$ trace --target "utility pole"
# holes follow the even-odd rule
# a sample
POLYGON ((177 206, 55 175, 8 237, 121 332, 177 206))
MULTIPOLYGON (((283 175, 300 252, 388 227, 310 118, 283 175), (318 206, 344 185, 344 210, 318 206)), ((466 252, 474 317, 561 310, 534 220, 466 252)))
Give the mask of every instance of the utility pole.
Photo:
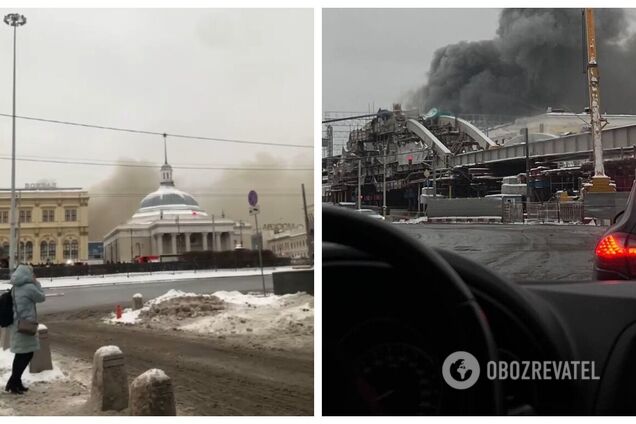
POLYGON ((7 14, 4 18, 4 22, 8 25, 13 27, 13 87, 12 130, 12 148, 11 171, 11 200, 10 223, 10 248, 9 269, 12 273, 17 265, 17 245, 16 222, 17 215, 16 206, 15 179, 16 140, 16 63, 17 27, 27 24, 25 16, 15 13, 11 14, 7 14))
POLYGON ((433 196, 435 199, 437 195, 437 191, 436 170, 436 155, 434 150, 432 150, 432 169, 433 189, 433 196))
POLYGON ((258 251, 259 265, 260 265, 262 282, 263 294, 265 296, 267 295, 265 285, 264 272, 263 268, 262 255, 262 236, 259 229, 257 217, 258 213, 257 211, 254 215, 255 223, 257 234, 258 251))
POLYGON ((526 177, 526 201, 529 202, 530 200, 530 170, 529 147, 529 140, 528 127, 522 129, 524 137, 525 147, 525 155, 526 177))
POLYGON ((309 218, 307 205, 305 192, 305 188, 304 184, 301 184, 302 189, 302 193, 304 213, 305 220, 306 238, 306 242, 308 253, 308 257, 313 261, 313 239, 312 234, 310 234, 309 218))
POLYGON ((385 218, 386 218, 387 213, 386 190, 386 163, 387 159, 388 141, 387 141, 385 145, 384 153, 383 174, 383 200, 382 213, 385 218))
POLYGON ((593 142, 594 162, 594 175, 592 178, 592 183, 586 186, 587 192, 612 192, 616 191, 615 187, 610 185, 610 178, 605 175, 603 159, 602 132, 602 121, 600 109, 600 81, 598 65, 598 60, 596 48, 594 14, 592 8, 586 8, 584 11, 586 34, 587 62, 587 69, 591 123, 591 130, 593 142))
POLYGON ((357 209, 361 209, 361 201, 362 197, 361 190, 361 159, 359 159, 358 162, 358 175, 357 196, 357 209))

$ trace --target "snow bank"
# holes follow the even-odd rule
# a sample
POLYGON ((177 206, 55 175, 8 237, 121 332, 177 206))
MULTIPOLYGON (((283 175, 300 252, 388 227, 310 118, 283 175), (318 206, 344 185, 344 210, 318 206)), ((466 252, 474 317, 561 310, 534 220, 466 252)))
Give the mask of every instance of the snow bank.
POLYGON ((274 295, 266 296, 222 291, 214 294, 226 302, 226 310, 216 315, 200 318, 191 323, 180 326, 180 329, 200 333, 219 335, 245 334, 262 335, 289 335, 293 334, 302 335, 313 335, 313 297, 304 293, 291 294, 279 296, 274 295))
MULTIPOLYGON (((27 384, 43 382, 47 382, 67 379, 67 378, 54 361, 52 370, 43 371, 39 373, 31 374, 28 367, 25 371, 22 378, 23 383, 27 384)), ((5 382, 10 378, 14 354, 7 350, 0 350, 0 381, 5 382)))
MULTIPOLYGON (((148 273, 128 273, 111 274, 90 276, 62 277, 50 279, 40 279, 43 288, 53 288, 83 286, 98 285, 133 284, 186 280, 184 279, 203 279, 227 277, 252 276, 261 274, 260 268, 250 268, 234 270, 230 269, 214 270, 207 270, 167 271, 148 273)), ((288 271, 295 268, 291 266, 283 267, 264 268, 263 274, 270 275, 276 271, 288 271)), ((0 289, 10 289, 10 285, 7 284, 7 280, 0 280, 0 289)))
POLYGON ((259 293, 243 293, 236 291, 220 291, 207 295, 188 293, 173 289, 163 295, 149 301, 140 310, 125 309, 120 320, 112 312, 104 321, 111 324, 143 324, 165 329, 178 330, 222 337, 231 336, 250 336, 259 338, 258 343, 273 347, 305 347, 313 344, 313 334, 314 300, 313 296, 303 293, 264 296, 259 293), (211 309, 203 308, 212 305, 211 309))

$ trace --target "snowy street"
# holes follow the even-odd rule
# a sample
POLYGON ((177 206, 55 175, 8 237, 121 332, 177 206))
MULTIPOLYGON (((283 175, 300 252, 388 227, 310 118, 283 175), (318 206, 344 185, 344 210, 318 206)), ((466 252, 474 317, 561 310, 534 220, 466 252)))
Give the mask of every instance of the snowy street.
MULTIPOLYGON (((138 285, 109 286, 116 289, 153 287, 161 292, 158 296, 144 298, 142 309, 132 310, 130 303, 123 304, 123 315, 118 320, 110 306, 75 308, 41 315, 41 321, 48 325, 54 369, 36 374, 25 373, 23 380, 32 390, 18 398, 5 392, 0 394, 0 415, 41 415, 40 407, 53 415, 127 415, 128 411, 97 412, 87 402, 90 392, 93 354, 100 346, 117 345, 124 354, 129 383, 137 376, 151 368, 161 368, 173 381, 178 415, 311 415, 313 411, 313 296, 302 293, 278 296, 271 294, 265 297, 259 292, 229 290, 183 291, 184 285, 179 285, 180 289, 160 289, 159 285, 143 283, 138 285)), ((5 381, 9 374, 13 355, 0 349, 0 380, 5 381)), ((106 287, 75 287, 71 290, 100 296, 106 287)), ((228 279, 236 286, 244 278, 228 279)), ((67 296, 60 296, 48 300, 60 300, 67 296)))
POLYGON ((477 262, 513 281, 581 280, 590 280, 592 276, 592 262, 595 245, 607 228, 587 225, 541 225, 463 224, 408 224, 394 226, 412 235, 429 246, 450 250, 477 262))

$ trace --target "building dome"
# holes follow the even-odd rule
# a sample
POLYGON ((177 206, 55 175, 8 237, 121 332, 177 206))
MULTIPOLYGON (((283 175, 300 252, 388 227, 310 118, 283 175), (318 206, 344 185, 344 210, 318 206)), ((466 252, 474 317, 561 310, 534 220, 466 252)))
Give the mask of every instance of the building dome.
POLYGON ((168 215, 186 215, 198 218, 205 218, 207 215, 191 195, 176 188, 172 176, 173 173, 171 165, 168 164, 166 152, 165 162, 162 166, 160 172, 160 185, 158 189, 143 198, 137 211, 133 216, 133 221, 145 221, 155 219, 162 219, 168 215))
POLYGON ((140 209, 143 209, 157 207, 162 207, 162 208, 178 206, 194 207, 200 210, 199 204, 197 202, 191 195, 172 186, 165 186, 161 185, 159 189, 147 195, 140 203, 140 209))

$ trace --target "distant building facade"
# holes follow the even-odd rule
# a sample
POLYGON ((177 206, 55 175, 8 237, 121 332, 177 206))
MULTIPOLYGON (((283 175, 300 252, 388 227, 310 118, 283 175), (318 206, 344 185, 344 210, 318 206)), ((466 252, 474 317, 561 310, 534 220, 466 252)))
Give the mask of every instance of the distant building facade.
MULTIPOLYGON (((71 262, 84 261, 88 258, 88 205, 89 197, 88 192, 80 188, 59 188, 53 183, 41 182, 33 184, 26 184, 24 189, 16 189, 18 216, 17 220, 18 230, 18 261, 22 263, 43 264, 47 263, 56 264, 71 262)), ((10 239, 10 219, 11 189, 0 189, 0 245, 4 254, 8 256, 10 239)))
POLYGON ((287 257, 294 259, 304 259, 309 258, 309 248, 307 244, 307 236, 305 231, 293 234, 287 231, 285 231, 274 235, 267 241, 267 249, 272 251, 276 256, 287 257))
POLYGON ((239 222, 223 217, 211 216, 199 206, 198 202, 189 194, 176 188, 173 178, 173 172, 166 155, 165 162, 160 171, 160 185, 157 190, 147 195, 141 202, 139 208, 129 220, 111 230, 103 239, 104 262, 132 262, 135 257, 177 255, 192 251, 224 251, 241 247, 251 249, 251 224, 244 222, 239 222))

